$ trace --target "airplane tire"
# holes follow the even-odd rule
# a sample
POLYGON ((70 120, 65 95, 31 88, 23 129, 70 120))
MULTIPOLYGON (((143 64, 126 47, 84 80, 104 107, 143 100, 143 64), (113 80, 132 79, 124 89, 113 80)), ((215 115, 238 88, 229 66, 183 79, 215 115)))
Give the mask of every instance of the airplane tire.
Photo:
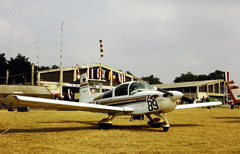
POLYGON ((18 107, 17 110, 18 108, 18 112, 29 112, 29 107, 18 107))
POLYGON ((169 127, 163 127, 163 129, 165 132, 168 131, 169 127))
POLYGON ((149 125, 153 127, 154 128, 160 128, 162 124, 162 121, 157 122, 149 121, 148 124, 149 125))
POLYGON ((152 122, 149 121, 148 124, 154 128, 160 128, 162 124, 162 122, 154 122, 156 123, 152 122))
POLYGON ((11 106, 10 108, 9 106, 8 111, 14 111, 14 110, 11 106))
POLYGON ((97 124, 103 129, 109 129, 112 125, 113 124, 108 124, 100 123, 102 124, 97 124))
POLYGON ((170 128, 170 125, 165 123, 162 125, 162 127, 165 132, 169 130, 168 129, 170 128))
POLYGON ((110 119, 104 118, 106 119, 102 119, 102 120, 98 122, 98 125, 103 129, 109 129, 112 125, 112 121, 110 119))

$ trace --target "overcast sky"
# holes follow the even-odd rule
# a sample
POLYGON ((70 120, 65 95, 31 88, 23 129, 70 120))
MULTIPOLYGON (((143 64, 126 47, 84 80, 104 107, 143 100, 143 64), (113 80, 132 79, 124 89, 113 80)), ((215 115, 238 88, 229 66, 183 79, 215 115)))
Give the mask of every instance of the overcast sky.
POLYGON ((191 72, 196 75, 205 74, 207 75, 215 70, 230 71, 230 79, 235 81, 240 85, 240 1, 238 0, 170 0, 125 0, 117 1, 103 0, 99 1, 87 0, 43 0, 39 1, 21 0, 0 0, 0 53, 5 53, 8 60, 12 57, 15 58, 19 52, 28 58, 30 62, 37 64, 37 54, 39 54, 39 66, 45 66, 60 65, 61 37, 61 27, 63 22, 63 43, 62 47, 63 55, 63 67, 67 67, 96 63, 100 63, 100 56, 99 39, 103 40, 104 57, 102 59, 102 63, 110 67, 124 71, 130 71, 136 77, 148 76, 152 74, 157 77, 164 83, 172 83, 175 78, 183 73, 191 72))

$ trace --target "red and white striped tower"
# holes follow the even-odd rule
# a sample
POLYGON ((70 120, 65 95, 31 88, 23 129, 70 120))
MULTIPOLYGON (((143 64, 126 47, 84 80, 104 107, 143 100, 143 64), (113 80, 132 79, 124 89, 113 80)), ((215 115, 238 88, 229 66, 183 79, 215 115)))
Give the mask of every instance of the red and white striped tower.
POLYGON ((99 40, 100 44, 100 60, 101 58, 102 56, 103 58, 103 47, 102 40, 99 40))
MULTIPOLYGON (((101 57, 103 57, 103 47, 102 40, 99 40, 100 44, 100 69, 99 70, 100 72, 99 75, 100 73, 99 80, 101 80, 102 76, 101 61, 101 57)), ((102 93, 102 84, 100 81, 100 93, 102 93)))
POLYGON ((99 79, 101 80, 102 71, 101 68, 101 57, 103 57, 103 47, 102 40, 99 40, 100 44, 100 69, 99 67, 100 74, 99 72, 100 76, 99 79))
POLYGON ((78 66, 77 78, 77 80, 80 80, 80 73, 79 68, 78 66))
POLYGON ((38 85, 38 74, 39 62, 39 54, 37 54, 37 87, 38 85))

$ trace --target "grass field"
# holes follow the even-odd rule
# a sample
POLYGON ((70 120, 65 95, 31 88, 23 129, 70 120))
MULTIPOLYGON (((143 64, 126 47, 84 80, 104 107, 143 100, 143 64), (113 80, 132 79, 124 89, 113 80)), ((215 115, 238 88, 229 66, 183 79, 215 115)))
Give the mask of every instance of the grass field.
POLYGON ((165 114, 171 126, 168 132, 164 132, 161 128, 153 128, 147 125, 148 118, 142 121, 136 120, 129 122, 130 116, 121 116, 114 119, 112 128, 108 130, 103 130, 98 127, 97 122, 107 116, 101 114, 85 112, 52 111, 38 110, 31 110, 27 113, 17 112, 9 112, 5 110, 0 110, 0 133, 4 132, 11 124, 16 114, 15 122, 9 131, 0 137, 0 153, 123 153, 211 153, 240 153, 240 107, 232 110, 224 106, 211 109, 190 109, 178 110, 165 114))

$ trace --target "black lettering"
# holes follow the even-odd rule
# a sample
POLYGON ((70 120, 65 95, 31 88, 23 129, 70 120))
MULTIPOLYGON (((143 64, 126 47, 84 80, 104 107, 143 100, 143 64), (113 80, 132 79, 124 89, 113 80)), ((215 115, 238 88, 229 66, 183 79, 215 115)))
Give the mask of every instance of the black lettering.
POLYGON ((156 100, 149 100, 147 101, 148 103, 148 109, 149 111, 158 110, 159 108, 156 100))

